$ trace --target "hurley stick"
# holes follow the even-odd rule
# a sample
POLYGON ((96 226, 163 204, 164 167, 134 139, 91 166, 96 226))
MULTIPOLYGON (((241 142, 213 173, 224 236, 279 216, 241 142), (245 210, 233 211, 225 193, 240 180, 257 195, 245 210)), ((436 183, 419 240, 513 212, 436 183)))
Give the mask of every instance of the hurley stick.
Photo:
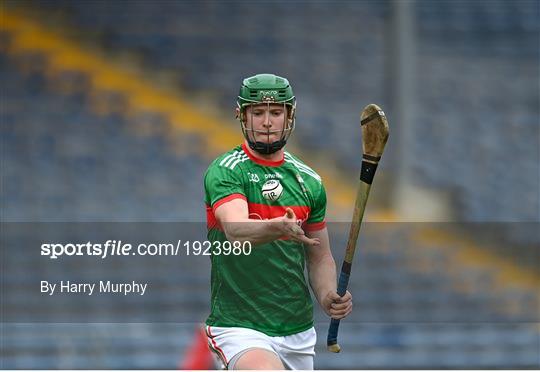
MULTIPOLYGON (((342 296, 346 294, 348 284, 358 236, 371 186, 377 167, 383 153, 385 145, 388 139, 389 131, 388 123, 384 113, 376 104, 370 104, 364 108, 361 114, 362 143, 363 153, 360 180, 358 184, 357 193, 349 236, 347 244, 345 257, 343 262, 339 279, 337 291, 338 295, 342 296)), ((340 321, 332 318, 328 332, 327 343, 328 350, 336 353, 340 351, 340 347, 337 342, 337 338, 340 321)))

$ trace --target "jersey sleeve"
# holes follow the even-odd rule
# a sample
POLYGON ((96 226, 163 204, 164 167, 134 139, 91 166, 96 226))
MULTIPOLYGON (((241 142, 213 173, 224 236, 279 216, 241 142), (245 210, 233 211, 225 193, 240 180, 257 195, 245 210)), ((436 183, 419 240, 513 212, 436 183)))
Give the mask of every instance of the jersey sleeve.
POLYGON ((314 200, 314 204, 310 216, 307 221, 305 227, 305 231, 314 231, 323 229, 326 225, 325 221, 327 198, 325 188, 321 182, 318 196, 314 200))
POLYGON ((241 175, 233 170, 214 163, 208 169, 205 175, 204 181, 205 193, 205 203, 214 210, 220 205, 228 201, 238 198, 246 199, 245 192, 242 180, 241 175))

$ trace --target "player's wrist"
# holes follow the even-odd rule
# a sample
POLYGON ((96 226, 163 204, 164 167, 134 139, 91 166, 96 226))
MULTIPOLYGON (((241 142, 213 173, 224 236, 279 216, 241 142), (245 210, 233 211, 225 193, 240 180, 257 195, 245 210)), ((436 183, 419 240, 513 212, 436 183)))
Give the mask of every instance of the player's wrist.
POLYGON ((287 220, 285 217, 281 216, 282 217, 278 217, 268 220, 269 224, 270 222, 271 229, 273 232, 278 233, 282 235, 286 235, 287 233, 287 220))
POLYGON ((335 289, 329 288, 323 288, 317 292, 317 297, 318 301, 321 305, 324 308, 332 302, 332 300, 330 294, 336 291, 335 289))

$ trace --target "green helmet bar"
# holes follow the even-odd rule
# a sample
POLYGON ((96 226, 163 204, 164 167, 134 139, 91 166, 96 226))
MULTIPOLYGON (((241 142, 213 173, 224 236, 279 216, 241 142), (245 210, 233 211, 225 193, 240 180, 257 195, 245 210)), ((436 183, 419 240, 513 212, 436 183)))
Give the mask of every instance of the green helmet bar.
POLYGON ((263 154, 270 154, 279 150, 284 147, 294 128, 295 122, 296 100, 291 87, 287 79, 271 74, 260 74, 244 79, 237 100, 237 104, 240 111, 239 120, 241 124, 243 134, 251 149, 263 154), (255 140, 255 133, 265 133, 269 136, 271 132, 255 131, 252 126, 248 129, 245 112, 247 107, 251 105, 260 105, 262 104, 283 104, 287 112, 279 140, 272 143, 267 143, 255 140))

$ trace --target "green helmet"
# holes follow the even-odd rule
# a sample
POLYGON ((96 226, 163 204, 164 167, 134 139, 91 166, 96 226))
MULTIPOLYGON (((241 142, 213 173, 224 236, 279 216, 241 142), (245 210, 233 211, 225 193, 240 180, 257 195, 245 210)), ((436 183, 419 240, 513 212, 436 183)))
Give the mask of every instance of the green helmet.
MULTIPOLYGON (((239 118, 241 125, 243 134, 251 148, 259 153, 268 154, 274 153, 284 147, 294 128, 295 122, 296 100, 291 87, 287 79, 271 74, 260 74, 244 79, 238 96, 237 103, 240 113, 239 118), (286 109, 285 122, 281 131, 281 135, 279 140, 271 143, 256 141, 253 133, 266 133, 262 131, 257 131, 252 128, 247 128, 247 123, 245 113, 247 106, 261 104, 283 104, 286 109)), ((265 132, 269 135, 272 132, 265 132)))

